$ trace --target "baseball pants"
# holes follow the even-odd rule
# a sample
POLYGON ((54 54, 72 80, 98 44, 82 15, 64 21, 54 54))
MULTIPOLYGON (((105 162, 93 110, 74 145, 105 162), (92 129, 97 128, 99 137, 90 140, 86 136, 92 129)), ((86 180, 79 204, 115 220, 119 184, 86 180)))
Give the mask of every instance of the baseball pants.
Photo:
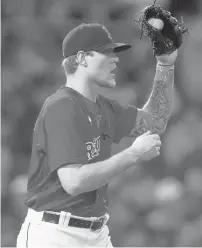
POLYGON ((43 212, 37 212, 29 208, 27 215, 23 224, 22 223, 21 229, 17 238, 17 247, 21 248, 26 247, 71 247, 75 246, 80 247, 88 246, 88 247, 92 246, 113 247, 111 241, 109 234, 109 230, 107 225, 104 225, 101 229, 94 231, 89 230, 91 229, 80 228, 59 224, 54 224, 41 221, 43 212))

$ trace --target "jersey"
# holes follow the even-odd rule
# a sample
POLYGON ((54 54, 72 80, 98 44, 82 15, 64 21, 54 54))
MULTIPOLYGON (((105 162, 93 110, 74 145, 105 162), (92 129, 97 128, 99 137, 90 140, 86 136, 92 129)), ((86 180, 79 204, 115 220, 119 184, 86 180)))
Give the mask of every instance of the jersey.
POLYGON ((60 167, 76 164, 87 164, 94 163, 108 159, 111 155, 111 147, 112 143, 117 143, 132 130, 136 119, 137 111, 137 107, 129 106, 124 107, 114 100, 109 99, 101 95, 97 95, 96 102, 92 102, 76 91, 69 87, 63 86, 47 99, 40 112, 34 128, 31 159, 28 177, 28 185, 25 203, 28 207, 38 211, 54 211, 58 212, 63 211, 69 212, 75 215, 86 217, 100 216, 108 212, 108 196, 107 192, 108 186, 107 184, 100 188, 92 191, 73 196, 67 193, 63 188, 57 175, 57 171, 60 167))

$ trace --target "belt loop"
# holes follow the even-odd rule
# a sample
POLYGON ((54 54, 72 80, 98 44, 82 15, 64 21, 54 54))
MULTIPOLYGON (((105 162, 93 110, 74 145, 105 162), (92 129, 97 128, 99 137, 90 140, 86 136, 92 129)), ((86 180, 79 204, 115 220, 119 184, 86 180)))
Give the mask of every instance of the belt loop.
POLYGON ((109 214, 107 212, 104 216, 105 219, 104 224, 106 224, 109 220, 109 214))
POLYGON ((62 211, 60 212, 59 225, 64 226, 68 226, 71 214, 72 213, 62 211))
POLYGON ((44 211, 42 211, 38 212, 33 209, 29 208, 28 209, 27 214, 25 220, 29 222, 31 221, 32 222, 39 223, 41 222, 43 217, 44 211))

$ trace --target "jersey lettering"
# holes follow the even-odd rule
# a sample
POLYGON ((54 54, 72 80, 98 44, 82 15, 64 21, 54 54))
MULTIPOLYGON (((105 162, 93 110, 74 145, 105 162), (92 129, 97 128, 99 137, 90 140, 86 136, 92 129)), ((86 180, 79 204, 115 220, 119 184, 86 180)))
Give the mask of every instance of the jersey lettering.
POLYGON ((94 138, 92 142, 87 142, 86 144, 87 150, 87 154, 88 160, 92 160, 94 157, 99 156, 100 152, 100 136, 96 138, 94 138))

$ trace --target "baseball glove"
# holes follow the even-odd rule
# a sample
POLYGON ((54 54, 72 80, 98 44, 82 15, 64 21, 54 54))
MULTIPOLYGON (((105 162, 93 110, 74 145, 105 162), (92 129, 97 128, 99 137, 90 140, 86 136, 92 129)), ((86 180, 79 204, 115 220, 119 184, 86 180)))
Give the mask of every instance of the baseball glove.
POLYGON ((148 36, 152 44, 153 51, 155 56, 159 56, 163 54, 169 54, 180 47, 182 43, 182 34, 188 31, 187 30, 184 26, 183 21, 179 22, 176 18, 172 16, 170 12, 163 9, 162 7, 158 6, 151 5, 144 8, 140 13, 139 19, 135 21, 138 22, 138 23, 141 30, 141 38, 143 34, 147 36, 148 36), (159 19, 163 21, 163 26, 160 28, 155 27, 155 25, 151 25, 150 22, 151 18, 155 18, 153 20, 159 19))

